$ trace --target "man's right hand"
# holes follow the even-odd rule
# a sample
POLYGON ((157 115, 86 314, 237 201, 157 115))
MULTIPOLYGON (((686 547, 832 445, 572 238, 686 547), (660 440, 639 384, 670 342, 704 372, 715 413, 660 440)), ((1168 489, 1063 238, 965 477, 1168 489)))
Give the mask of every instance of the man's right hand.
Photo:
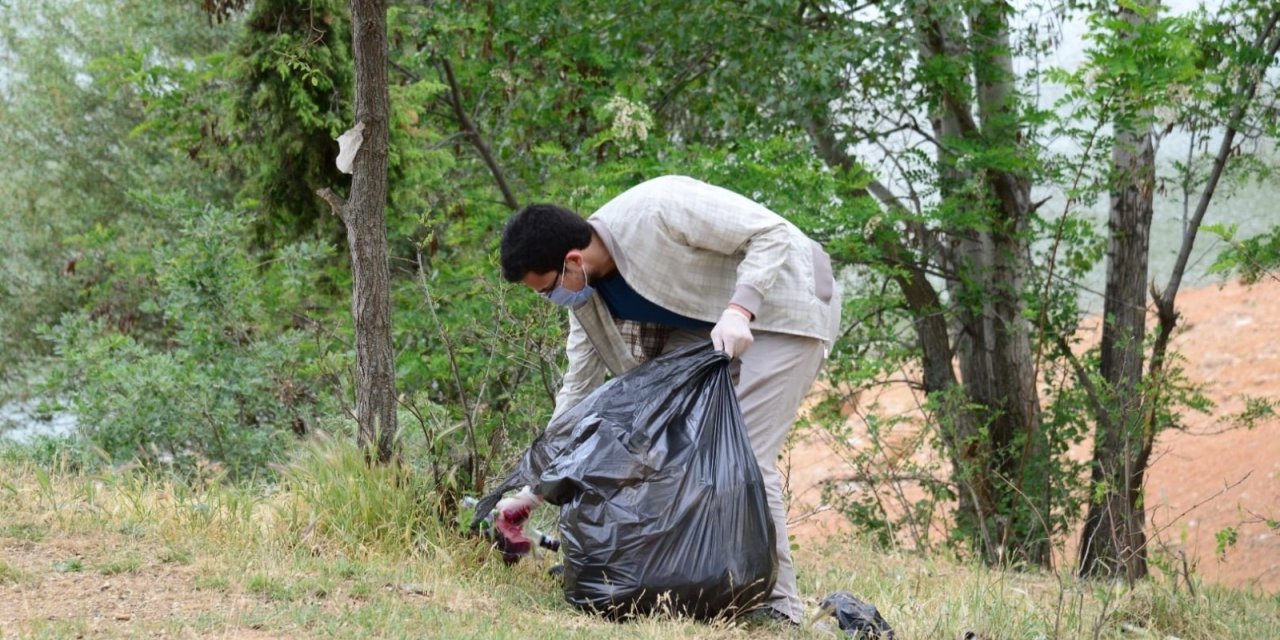
POLYGON ((533 508, 543 502, 527 486, 515 495, 501 500, 496 505, 498 514, 494 524, 498 534, 500 547, 505 559, 508 557, 517 558, 528 553, 533 543, 523 534, 523 525, 527 520, 533 508))

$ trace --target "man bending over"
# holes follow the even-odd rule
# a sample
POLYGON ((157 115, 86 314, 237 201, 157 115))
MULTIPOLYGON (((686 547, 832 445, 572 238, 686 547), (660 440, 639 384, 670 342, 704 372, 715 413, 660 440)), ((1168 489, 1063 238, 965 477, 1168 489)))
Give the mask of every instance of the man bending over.
MULTIPOLYGON (((585 219, 570 210, 550 204, 532 204, 508 219, 501 242, 501 263, 505 280, 524 283, 549 301, 570 308, 570 330, 567 342, 568 367, 554 405, 557 417, 603 383, 607 373, 617 377, 647 359, 709 337, 715 347, 738 361, 735 387, 750 442, 763 476, 777 536, 778 580, 763 613, 775 619, 798 622, 802 615, 790 550, 777 459, 803 399, 816 376, 839 327, 840 305, 829 258, 821 246, 774 212, 742 195, 685 176, 665 176, 646 181, 622 193, 585 219)), ((500 512, 526 515, 537 499, 527 490, 499 505, 500 512)))

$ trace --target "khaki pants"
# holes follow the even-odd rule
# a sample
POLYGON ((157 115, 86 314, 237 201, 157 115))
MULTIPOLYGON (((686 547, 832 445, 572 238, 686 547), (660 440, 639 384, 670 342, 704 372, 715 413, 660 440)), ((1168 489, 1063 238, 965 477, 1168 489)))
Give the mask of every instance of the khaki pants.
MULTIPOLYGON (((734 366, 736 391, 750 441, 763 477, 777 536, 776 550, 779 570, 776 584, 767 604, 797 622, 803 618, 803 606, 799 598, 787 527, 787 512, 782 496, 782 478, 777 466, 778 458, 801 405, 824 360, 824 342, 818 339, 757 330, 754 334, 754 343, 734 366)), ((671 351, 692 342, 709 339, 709 331, 677 330, 670 337, 664 349, 671 351)))

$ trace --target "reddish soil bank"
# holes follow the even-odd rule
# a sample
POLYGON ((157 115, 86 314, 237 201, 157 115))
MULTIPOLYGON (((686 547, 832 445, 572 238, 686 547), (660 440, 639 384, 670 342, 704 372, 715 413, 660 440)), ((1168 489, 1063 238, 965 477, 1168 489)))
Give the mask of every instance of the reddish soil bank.
MULTIPOLYGON (((1269 593, 1280 592, 1280 531, 1270 529, 1260 518, 1280 519, 1280 419, 1266 419, 1250 430, 1229 429, 1229 417, 1245 409, 1245 397, 1280 399, 1280 283, 1273 280, 1250 287, 1234 284, 1184 291, 1178 299, 1183 328, 1173 342, 1190 380, 1204 385, 1205 394, 1217 404, 1211 415, 1189 414, 1184 417, 1187 431, 1170 431, 1159 436, 1147 490, 1148 523, 1156 546, 1174 554, 1183 552, 1198 574, 1207 581, 1240 588, 1254 587, 1269 593), (1234 526, 1238 538, 1222 560, 1215 554, 1219 531, 1234 526)), ((825 433, 808 433, 799 438, 790 453, 793 531, 801 541, 847 526, 838 514, 821 511, 820 487, 823 482, 849 477, 851 471, 838 452, 841 445, 825 433)), ((878 401, 882 413, 918 416, 918 398, 901 383, 859 396, 849 423, 852 433, 841 442, 858 446, 861 422, 857 411, 878 401)), ((931 453, 914 445, 915 429, 904 425, 887 438, 895 455, 926 459, 931 453)), ((1091 453, 1086 449, 1076 452, 1083 459, 1091 453)), ((1070 544, 1063 554, 1070 561, 1070 544)))

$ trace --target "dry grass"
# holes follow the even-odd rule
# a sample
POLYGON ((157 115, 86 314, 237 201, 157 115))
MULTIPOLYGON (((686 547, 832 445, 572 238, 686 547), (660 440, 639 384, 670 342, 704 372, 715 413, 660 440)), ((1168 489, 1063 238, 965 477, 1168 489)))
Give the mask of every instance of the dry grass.
POLYGON ((617 625, 578 613, 562 601, 557 584, 544 573, 550 558, 533 559, 509 569, 480 545, 431 523, 429 495, 411 472, 367 471, 349 447, 320 442, 282 471, 284 481, 267 489, 228 486, 211 477, 194 485, 146 477, 137 471, 48 472, 12 456, 0 467, 0 631, 1 638, 166 636, 236 638, 385 637, 495 638, 830 638, 816 604, 824 594, 844 589, 878 605, 902 638, 957 638, 971 630, 986 638, 1280 638, 1280 598, 1202 588, 1194 595, 1156 580, 1133 589, 1085 583, 1053 575, 997 572, 945 559, 880 553, 848 537, 798 549, 802 590, 813 614, 798 630, 699 623, 657 616, 617 625))

